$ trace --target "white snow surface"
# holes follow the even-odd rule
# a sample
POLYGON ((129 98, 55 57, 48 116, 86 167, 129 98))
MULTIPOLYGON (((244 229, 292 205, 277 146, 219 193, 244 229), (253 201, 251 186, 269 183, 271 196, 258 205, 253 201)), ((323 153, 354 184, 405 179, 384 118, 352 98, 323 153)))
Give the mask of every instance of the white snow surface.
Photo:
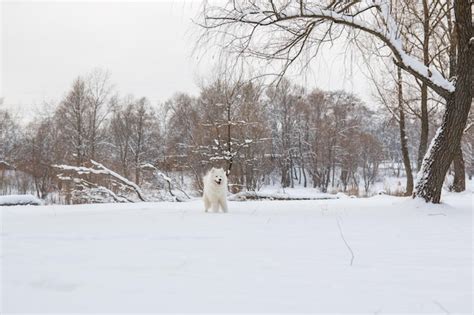
POLYGON ((22 207, 1 207, 2 240, 0 261, 2 269, 0 313, 135 313, 150 312, 329 312, 374 313, 472 313, 472 241, 472 191, 460 194, 444 194, 442 205, 433 205, 408 198, 381 196, 364 199, 229 202, 229 214, 204 213, 201 200, 182 203, 152 203, 22 207), (354 264, 350 265, 351 256, 338 228, 338 220, 345 239, 355 254, 354 264))

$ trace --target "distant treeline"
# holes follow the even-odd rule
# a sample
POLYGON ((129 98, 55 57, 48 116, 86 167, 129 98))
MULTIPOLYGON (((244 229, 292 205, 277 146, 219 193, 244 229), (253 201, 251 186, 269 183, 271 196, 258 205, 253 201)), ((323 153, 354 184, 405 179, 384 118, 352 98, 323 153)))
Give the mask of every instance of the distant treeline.
MULTIPOLYGON (((277 86, 265 86, 258 82, 217 80, 201 88, 197 98, 181 92, 162 104, 151 104, 146 98, 120 97, 113 88, 107 72, 97 70, 86 76, 76 78, 66 96, 51 109, 37 115, 29 125, 23 127, 7 110, 0 110, 0 193, 21 192, 35 192, 41 199, 59 191, 70 194, 73 187, 58 178, 59 170, 52 165, 91 166, 91 160, 96 161, 140 186, 154 189, 155 176, 150 175, 150 168, 171 176, 175 182, 197 191, 202 188, 201 177, 212 166, 221 166, 228 170, 232 192, 244 190, 255 191, 268 184, 290 187, 298 186, 316 187, 325 192, 331 189, 359 194, 367 193, 379 174, 379 165, 384 162, 384 175, 400 176, 403 165, 400 150, 400 134, 397 122, 389 111, 374 104, 364 104, 356 95, 343 91, 306 90, 283 79, 277 86), (387 171, 387 165, 393 166, 387 171)), ((414 115, 407 114, 406 131, 411 156, 416 156, 419 123, 414 115)), ((122 188, 112 181, 102 183, 105 188, 115 192, 122 188)))

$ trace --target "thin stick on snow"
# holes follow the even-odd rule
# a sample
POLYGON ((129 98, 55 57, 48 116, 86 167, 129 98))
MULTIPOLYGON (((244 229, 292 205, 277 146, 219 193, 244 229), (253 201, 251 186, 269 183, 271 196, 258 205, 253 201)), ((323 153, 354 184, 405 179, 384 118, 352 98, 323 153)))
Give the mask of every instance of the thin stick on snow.
POLYGON ((434 303, 447 314, 451 314, 450 313, 442 304, 435 300, 433 300, 433 304, 434 303))
POLYGON ((340 235, 346 246, 350 252, 351 253, 351 257, 350 266, 352 266, 355 257, 353 251, 350 246, 346 240, 344 236, 340 222, 340 220, 338 216, 336 219, 340 234, 340 235))

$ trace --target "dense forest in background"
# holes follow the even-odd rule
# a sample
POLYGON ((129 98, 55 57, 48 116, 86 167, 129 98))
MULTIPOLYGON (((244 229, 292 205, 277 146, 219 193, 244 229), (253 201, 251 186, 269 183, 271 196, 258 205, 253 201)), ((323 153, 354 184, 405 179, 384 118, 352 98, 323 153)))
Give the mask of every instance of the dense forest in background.
MULTIPOLYGON (((114 201, 133 200, 134 182, 150 198, 161 199, 177 190, 196 194, 202 190, 202 176, 213 166, 220 166, 229 171, 230 192, 256 191, 267 185, 286 187, 313 187, 325 192, 340 192, 361 196, 369 195, 371 186, 385 177, 406 177, 400 141, 399 119, 394 114, 398 108, 396 98, 386 98, 376 104, 365 105, 356 95, 343 91, 307 90, 284 79, 277 85, 268 86, 256 81, 228 81, 221 79, 202 86, 198 97, 180 93, 161 104, 152 104, 145 98, 121 97, 114 88, 109 74, 102 70, 95 70, 89 74, 76 78, 59 104, 49 104, 26 125, 20 123, 21 118, 2 108, 0 112, 0 190, 1 194, 32 193, 50 202, 73 203, 109 201, 111 195, 114 201), (103 169, 120 174, 126 181, 109 176, 103 169)), ((405 132, 413 171, 417 170, 416 159, 420 136, 420 123, 416 100, 407 101, 405 113, 405 132)), ((472 129, 464 135, 463 147, 468 174, 472 176, 472 129)), ((435 130, 440 119, 438 107, 434 102, 430 109, 430 130, 435 130)), ((404 188, 387 193, 405 194, 404 188)), ((393 85, 392 94, 397 96, 397 86, 393 85)))

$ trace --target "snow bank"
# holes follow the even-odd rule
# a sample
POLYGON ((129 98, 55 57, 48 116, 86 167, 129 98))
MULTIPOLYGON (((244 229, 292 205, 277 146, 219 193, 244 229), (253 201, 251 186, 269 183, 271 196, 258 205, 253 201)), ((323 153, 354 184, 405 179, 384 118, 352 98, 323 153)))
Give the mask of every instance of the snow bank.
POLYGON ((6 195, 4 196, 0 196, 0 206, 5 206, 24 205, 42 205, 42 201, 34 196, 32 195, 6 195))

